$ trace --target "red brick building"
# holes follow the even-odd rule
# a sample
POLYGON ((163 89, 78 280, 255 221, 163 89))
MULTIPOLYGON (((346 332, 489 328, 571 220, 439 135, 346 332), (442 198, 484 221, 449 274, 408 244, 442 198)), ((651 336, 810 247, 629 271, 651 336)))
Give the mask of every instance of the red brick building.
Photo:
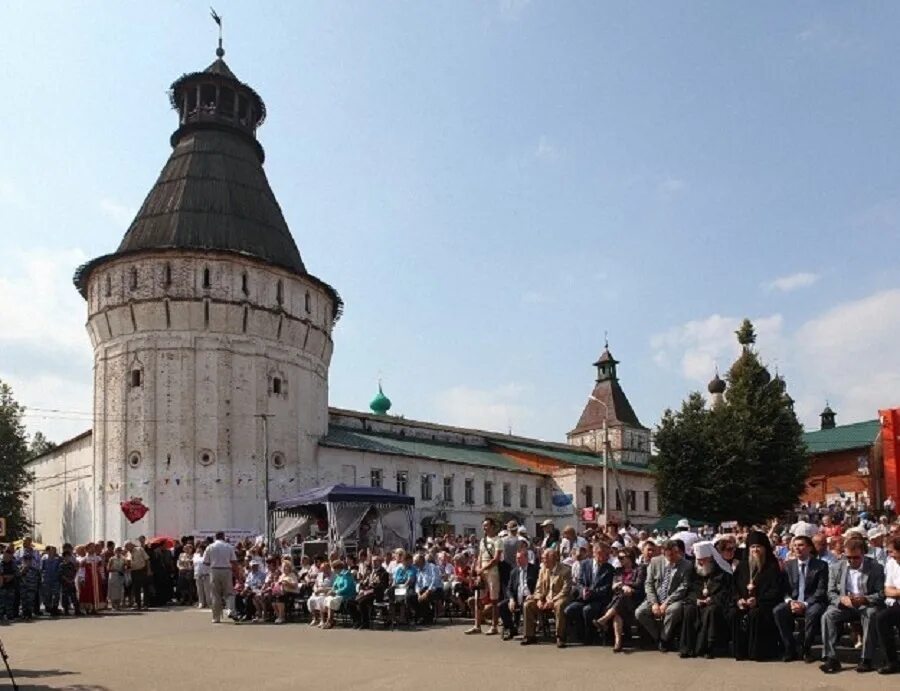
POLYGON ((811 456, 810 469, 802 502, 830 502, 847 497, 856 500, 866 500, 872 505, 879 508, 886 495, 884 481, 884 461, 881 420, 877 419, 839 426, 835 425, 835 413, 827 405, 821 416, 821 428, 803 435, 811 456))

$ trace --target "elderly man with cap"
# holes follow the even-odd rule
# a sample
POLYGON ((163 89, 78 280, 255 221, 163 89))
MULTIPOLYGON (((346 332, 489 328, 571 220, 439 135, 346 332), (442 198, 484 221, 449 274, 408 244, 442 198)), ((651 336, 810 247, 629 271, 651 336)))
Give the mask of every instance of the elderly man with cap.
POLYGON ((677 532, 670 538, 674 540, 681 540, 685 547, 685 555, 689 557, 693 557, 693 544, 700 540, 699 534, 692 531, 689 520, 684 517, 677 522, 676 526, 677 532))
POLYGON ((684 616, 682 624, 680 657, 704 656, 713 659, 716 649, 724 647, 730 637, 726 620, 726 615, 730 610, 733 599, 733 579, 731 566, 715 548, 711 541, 701 541, 694 544, 695 561, 694 566, 694 577, 690 584, 684 607, 684 616))
POLYGON ((811 651, 815 633, 819 630, 821 619, 827 605, 828 565, 813 554, 814 549, 812 540, 805 535, 800 534, 793 538, 791 545, 795 558, 785 562, 783 569, 783 577, 787 590, 783 602, 774 607, 773 614, 783 645, 785 663, 797 659, 797 653, 794 637, 795 620, 803 617, 804 633, 802 640, 802 653, 804 661, 811 663, 817 660, 811 651))

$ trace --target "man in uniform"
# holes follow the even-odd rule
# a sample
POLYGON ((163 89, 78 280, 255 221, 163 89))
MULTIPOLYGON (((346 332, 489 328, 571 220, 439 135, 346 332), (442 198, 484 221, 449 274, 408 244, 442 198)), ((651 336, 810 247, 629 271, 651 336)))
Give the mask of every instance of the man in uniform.
MULTIPOLYGON (((480 587, 487 589, 489 604, 491 611, 491 627, 487 633, 491 635, 498 635, 498 604, 502 596, 501 582, 499 565, 503 557, 503 541, 497 535, 497 526, 493 518, 487 517, 483 523, 484 536, 479 543, 476 571, 476 575, 480 577, 481 583, 480 587)), ((475 618, 474 626, 464 632, 468 635, 481 633, 481 624, 482 614, 478 599, 476 597, 475 618)))

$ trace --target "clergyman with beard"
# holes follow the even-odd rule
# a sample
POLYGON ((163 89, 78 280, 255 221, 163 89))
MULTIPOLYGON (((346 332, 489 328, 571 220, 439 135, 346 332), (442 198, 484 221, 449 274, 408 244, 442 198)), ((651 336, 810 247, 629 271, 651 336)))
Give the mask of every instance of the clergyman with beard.
POLYGON ((735 659, 741 660, 748 659, 758 661, 772 659, 775 655, 778 635, 772 610, 781 600, 782 589, 779 566, 766 533, 754 530, 749 533, 746 541, 748 554, 747 559, 740 563, 735 573, 735 607, 733 619, 732 634, 735 659))
POLYGON ((727 619, 734 600, 734 585, 731 565, 716 549, 712 541, 694 543, 695 572, 686 601, 682 625, 680 657, 704 656, 712 660, 716 651, 726 647, 731 635, 727 619))

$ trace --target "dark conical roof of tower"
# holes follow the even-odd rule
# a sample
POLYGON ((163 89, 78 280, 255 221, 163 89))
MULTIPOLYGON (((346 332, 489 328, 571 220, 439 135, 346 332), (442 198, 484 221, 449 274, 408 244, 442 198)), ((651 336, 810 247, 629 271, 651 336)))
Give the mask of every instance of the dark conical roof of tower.
POLYGON ((139 252, 186 250, 231 253, 262 261, 308 278, 324 287, 335 301, 335 317, 340 314, 342 302, 334 289, 308 273, 263 169, 264 152, 256 139, 256 128, 265 120, 265 104, 253 89, 239 80, 220 57, 205 70, 184 75, 171 85, 170 100, 179 114, 179 127, 171 138, 173 151, 115 252, 87 263, 76 272, 75 282, 83 296, 86 292, 87 278, 91 271, 107 260, 139 252))

